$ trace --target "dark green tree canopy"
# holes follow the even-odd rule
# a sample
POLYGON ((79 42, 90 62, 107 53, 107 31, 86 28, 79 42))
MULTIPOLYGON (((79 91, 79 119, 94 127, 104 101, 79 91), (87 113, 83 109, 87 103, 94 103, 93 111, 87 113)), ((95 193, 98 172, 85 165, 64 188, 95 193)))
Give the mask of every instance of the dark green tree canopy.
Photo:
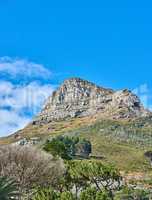
POLYGON ((51 139, 53 140, 48 140, 45 144, 43 149, 48 152, 49 152, 54 156, 59 156, 64 159, 67 160, 69 160, 77 156, 88 158, 89 154, 91 153, 92 149, 90 141, 83 139, 81 139, 77 137, 59 136, 58 137, 51 139))

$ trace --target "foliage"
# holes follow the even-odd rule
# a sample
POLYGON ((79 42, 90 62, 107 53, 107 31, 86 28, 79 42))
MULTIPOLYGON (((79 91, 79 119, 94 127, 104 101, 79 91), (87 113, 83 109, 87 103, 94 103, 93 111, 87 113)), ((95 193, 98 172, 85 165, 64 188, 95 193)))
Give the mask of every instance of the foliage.
POLYGON ((62 167, 62 163, 59 159, 58 161, 53 159, 52 156, 40 150, 33 147, 27 146, 28 147, 19 146, 10 146, 0 147, 0 176, 7 176, 9 177, 16 182, 18 191, 21 195, 26 194, 36 186, 41 186, 54 185, 62 174, 64 170, 63 165, 62 167))
POLYGON ((123 189, 116 193, 115 198, 113 199, 118 200, 137 200, 135 199, 142 200, 148 200, 150 199, 149 192, 143 191, 145 190, 141 190, 125 187, 123 189))
POLYGON ((18 195, 16 187, 16 184, 14 183, 15 182, 5 177, 0 177, 0 199, 3 200, 7 200, 12 199, 10 198, 16 199, 17 195, 18 195))
POLYGON ((111 200, 110 195, 111 194, 109 194, 105 191, 97 191, 97 190, 96 188, 92 188, 91 187, 87 188, 88 189, 82 191, 80 195, 80 200, 111 200))
POLYGON ((112 196, 105 191, 98 191, 96 194, 96 199, 94 200, 111 200, 111 197, 109 196, 112 196))
POLYGON ((84 139, 82 139, 82 140, 76 137, 61 136, 57 136, 59 137, 54 138, 50 141, 48 140, 44 146, 43 149, 48 152, 50 152, 54 157, 59 156, 64 159, 67 160, 68 160, 72 159, 75 155, 79 154, 81 155, 85 155, 87 158, 91 151, 91 143, 88 141, 84 139))
POLYGON ((61 192, 51 189, 46 188, 40 189, 39 190, 34 196, 32 199, 33 200, 113 200, 111 199, 118 200, 150 200, 151 198, 150 194, 149 193, 144 191, 145 190, 140 190, 129 188, 126 187, 119 191, 120 192, 115 192, 113 197, 111 197, 111 194, 104 190, 100 191, 98 191, 96 187, 87 187, 81 191, 77 197, 75 197, 73 192, 67 191, 61 192))
POLYGON ((96 195, 97 191, 96 188, 92 188, 90 187, 81 192, 80 196, 80 200, 95 200, 96 199, 96 195))
POLYGON ((69 170, 72 178, 79 180, 83 180, 83 182, 95 185, 97 190, 100 191, 104 188, 105 190, 110 191, 113 189, 114 190, 119 188, 121 180, 121 177, 117 169, 114 167, 110 165, 106 165, 99 161, 74 161, 70 162, 70 168, 69 170))
POLYGON ((75 199, 72 193, 68 191, 64 192, 62 192, 61 195, 60 200, 75 200, 75 199))
POLYGON ((60 192, 57 191, 52 189, 53 188, 39 188, 35 195, 33 196, 32 200, 75 200, 75 199, 72 193, 68 191, 60 192))
POLYGON ((60 198, 60 194, 56 191, 55 191, 51 188, 43 188, 41 189, 40 187, 32 199, 33 200, 59 200, 60 198))
POLYGON ((115 190, 119 188, 121 180, 121 177, 118 171, 112 166, 106 165, 98 161, 80 160, 82 161, 67 161, 65 167, 66 167, 66 171, 62 177, 60 181, 60 184, 58 184, 58 189, 60 192, 67 191, 72 191, 75 195, 76 198, 78 198, 78 195, 82 192, 81 198, 88 198, 85 196, 89 196, 89 195, 93 197, 93 193, 97 193, 98 195, 98 199, 102 197, 104 200, 104 195, 108 194, 112 196, 112 190, 115 190), (93 188, 89 188, 90 184, 96 186, 93 188), (105 191, 105 193, 102 192, 105 191))
POLYGON ((59 156, 64 159, 68 159, 66 160, 70 159, 69 155, 68 155, 66 147, 63 142, 56 139, 53 139, 50 143, 48 140, 44 147, 44 149, 46 152, 50 152, 54 157, 59 156))
MULTIPOLYGON (((151 150, 152 144, 152 118, 144 118, 144 117, 137 119, 129 120, 101 119, 95 119, 91 117, 87 118, 74 118, 70 120, 65 120, 56 122, 52 122, 50 125, 46 124, 42 126, 37 125, 35 126, 30 125, 22 131, 24 136, 28 138, 37 136, 47 137, 56 137, 57 135, 61 135, 74 136, 82 138, 82 137, 90 141, 92 145, 92 155, 98 157, 104 158, 110 163, 112 163, 118 167, 122 171, 136 171, 145 172, 146 170, 151 171, 149 160, 144 157, 144 152, 151 150)), ((1 140, 1 144, 7 144, 15 141, 14 137, 9 137, 1 140)))
POLYGON ((139 190, 126 187, 121 185, 121 177, 118 171, 112 166, 104 164, 98 161, 90 161, 87 160, 83 161, 66 161, 66 170, 59 183, 53 189, 49 190, 43 190, 38 191, 37 196, 32 200, 77 200, 115 200, 149 200, 150 198, 149 193, 143 190, 139 190))

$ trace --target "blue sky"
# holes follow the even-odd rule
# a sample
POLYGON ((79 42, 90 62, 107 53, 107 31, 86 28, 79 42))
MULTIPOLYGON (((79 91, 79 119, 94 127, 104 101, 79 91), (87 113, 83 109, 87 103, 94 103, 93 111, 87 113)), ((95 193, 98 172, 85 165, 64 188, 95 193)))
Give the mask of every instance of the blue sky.
MULTIPOLYGON (((152 81, 151 77, 152 69, 152 5, 151 1, 140 1, 134 0, 120 1, 82 0, 73 1, 69 0, 59 1, 41 0, 0 0, 0 77, 1 93, 0 102, 4 102, 2 98, 12 96, 16 97, 18 93, 23 97, 22 91, 28 88, 33 91, 35 86, 41 94, 42 90, 46 92, 46 97, 50 94, 52 90, 66 78, 77 76, 94 82, 100 85, 117 89, 128 88, 136 91, 141 97, 144 103, 147 107, 151 107, 152 101, 151 95, 152 81), (6 85, 10 92, 6 92, 6 85), (34 71, 30 71, 33 67, 34 71)), ((39 109, 43 99, 35 105, 35 112, 30 113, 31 106, 29 107, 23 106, 20 110, 7 104, 0 105, 1 130, 0 135, 4 135, 24 126, 39 109), (16 120, 10 122, 9 116, 15 116, 16 120)), ((17 99, 13 99, 13 102, 21 103, 17 99)))

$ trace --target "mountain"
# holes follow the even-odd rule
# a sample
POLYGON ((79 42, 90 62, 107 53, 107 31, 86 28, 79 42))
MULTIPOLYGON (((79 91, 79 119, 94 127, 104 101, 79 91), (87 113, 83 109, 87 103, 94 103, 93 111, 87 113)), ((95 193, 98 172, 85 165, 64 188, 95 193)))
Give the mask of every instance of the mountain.
POLYGON ((120 121, 122 122, 129 123, 133 121, 134 125, 139 120, 145 123, 146 120, 152 118, 152 113, 146 109, 145 109, 140 100, 137 96, 127 89, 116 91, 98 86, 88 81, 78 78, 71 78, 64 81, 62 85, 49 97, 43 107, 41 112, 36 116, 30 124, 23 129, 12 135, 8 137, 15 141, 21 138, 27 137, 29 138, 33 136, 43 136, 52 134, 58 132, 65 132, 70 129, 71 130, 78 128, 82 126, 88 126, 102 120, 120 121))
POLYGON ((33 123, 38 124, 49 123, 49 122, 62 120, 67 118, 71 118, 91 116, 98 114, 102 117, 117 119, 124 118, 124 119, 138 117, 144 117, 150 115, 150 112, 145 109, 141 103, 139 98, 137 96, 127 89, 119 91, 114 91, 111 89, 107 89, 97 86, 90 82, 83 80, 79 78, 70 78, 72 79, 65 80, 61 87, 55 91, 53 93, 49 98, 46 103, 41 113, 34 119, 33 123))
POLYGON ((59 135, 77 136, 90 140, 92 144, 92 154, 96 156, 103 157, 106 161, 117 165, 120 170, 127 171, 138 171, 142 172, 147 170, 149 168, 149 164, 144 156, 145 152, 152 149, 152 113, 144 108, 140 100, 137 96, 127 89, 116 91, 97 86, 90 82, 77 78, 70 78, 72 79, 65 80, 63 84, 48 98, 40 113, 23 129, 11 135, 0 140, 0 144, 4 144, 13 143, 25 139, 30 140, 34 137, 40 138, 42 142, 49 138, 59 135))

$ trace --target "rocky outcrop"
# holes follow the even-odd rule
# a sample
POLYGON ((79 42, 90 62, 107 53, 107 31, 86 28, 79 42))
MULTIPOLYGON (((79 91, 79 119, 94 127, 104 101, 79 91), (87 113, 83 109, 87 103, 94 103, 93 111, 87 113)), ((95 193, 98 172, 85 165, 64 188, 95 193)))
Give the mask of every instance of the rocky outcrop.
POLYGON ((33 124, 50 123, 48 122, 70 118, 89 116, 93 115, 98 114, 102 116, 109 117, 117 119, 122 118, 130 118, 146 116, 150 115, 149 111, 145 110, 138 97, 129 90, 114 91, 110 89, 106 89, 95 85, 95 84, 89 82, 78 78, 70 78, 72 79, 65 80, 61 87, 54 91, 47 101, 41 113, 34 119, 33 124))

